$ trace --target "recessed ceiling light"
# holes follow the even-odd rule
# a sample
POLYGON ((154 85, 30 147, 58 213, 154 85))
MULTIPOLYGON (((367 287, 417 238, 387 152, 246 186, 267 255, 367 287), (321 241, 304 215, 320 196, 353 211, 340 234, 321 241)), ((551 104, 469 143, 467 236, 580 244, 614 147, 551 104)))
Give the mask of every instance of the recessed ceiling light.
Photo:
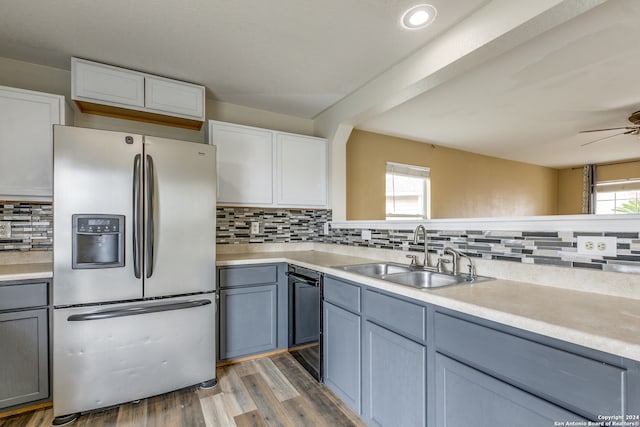
POLYGON ((432 23, 438 13, 434 6, 427 4, 421 4, 419 5, 413 6, 406 11, 402 16, 401 21, 402 26, 407 29, 420 29, 425 27, 432 23))

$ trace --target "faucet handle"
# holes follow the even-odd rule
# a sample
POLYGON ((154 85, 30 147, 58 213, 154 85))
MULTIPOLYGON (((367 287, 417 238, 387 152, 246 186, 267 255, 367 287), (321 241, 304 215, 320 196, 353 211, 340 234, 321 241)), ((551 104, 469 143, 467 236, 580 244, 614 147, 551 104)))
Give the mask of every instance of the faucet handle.
POLYGON ((439 257, 437 260, 436 269, 439 273, 443 272, 443 264, 452 262, 450 260, 445 258, 439 257))
POLYGON ((415 255, 407 254, 406 257, 411 259, 411 266, 416 266, 417 264, 417 255, 415 255))
POLYGON ((475 267, 469 258, 468 271, 468 277, 469 281, 474 281, 476 277, 475 267))

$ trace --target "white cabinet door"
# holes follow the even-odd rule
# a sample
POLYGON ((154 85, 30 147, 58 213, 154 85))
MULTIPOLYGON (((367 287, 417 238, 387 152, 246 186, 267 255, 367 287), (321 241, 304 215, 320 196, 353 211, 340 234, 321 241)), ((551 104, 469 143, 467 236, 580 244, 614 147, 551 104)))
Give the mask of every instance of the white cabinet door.
POLYGON ((327 205, 327 143, 325 139, 289 134, 279 133, 276 135, 277 145, 277 167, 278 197, 277 201, 278 205, 297 206, 323 207, 327 205))
POLYGON ((210 143, 217 147, 218 195, 218 204, 237 205, 272 205, 274 201, 273 194, 273 135, 271 131, 236 125, 220 123, 211 121, 209 126, 210 136, 210 143))
POLYGON ((83 60, 76 58, 72 58, 72 100, 93 102, 118 106, 144 107, 144 74, 133 71, 107 65, 83 60))
POLYGON ((163 78, 146 76, 145 79, 145 104, 146 108, 163 113, 168 113, 174 115, 178 115, 204 120, 204 101, 205 97, 204 88, 205 87, 163 78))
POLYGON ((7 199, 52 198, 52 125, 57 124, 64 124, 64 97, 60 96, 0 86, 0 147, 2 155, 0 155, 0 199, 7 199))

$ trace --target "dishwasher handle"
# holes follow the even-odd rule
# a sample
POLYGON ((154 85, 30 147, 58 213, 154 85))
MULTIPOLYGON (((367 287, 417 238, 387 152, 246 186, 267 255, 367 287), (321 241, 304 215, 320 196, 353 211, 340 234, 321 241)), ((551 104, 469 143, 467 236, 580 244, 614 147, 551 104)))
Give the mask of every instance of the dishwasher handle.
POLYGON ((297 281, 300 281, 312 286, 319 287, 319 280, 313 279, 299 274, 294 272, 286 272, 288 273, 284 273, 291 279, 293 279, 297 281))
POLYGON ((150 304, 139 305, 123 308, 111 309, 98 311, 89 313, 77 314, 72 315, 67 318, 68 321, 81 321, 98 320, 146 314, 185 309, 204 306, 213 303, 208 299, 202 299, 179 302, 150 304))

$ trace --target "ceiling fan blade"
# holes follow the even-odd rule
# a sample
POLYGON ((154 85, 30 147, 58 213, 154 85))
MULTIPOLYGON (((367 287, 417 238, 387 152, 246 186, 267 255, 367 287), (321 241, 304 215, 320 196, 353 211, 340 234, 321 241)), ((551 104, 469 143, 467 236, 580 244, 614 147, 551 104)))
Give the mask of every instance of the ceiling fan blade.
POLYGON ((595 143, 600 142, 607 139, 615 137, 615 136, 638 133, 638 129, 633 128, 635 129, 628 130, 624 132, 619 133, 612 135, 607 136, 599 139, 588 142, 584 144, 581 144, 582 147, 595 143))
POLYGON ((623 126, 625 127, 605 128, 601 129, 587 130, 579 131, 579 133, 586 133, 595 132, 606 131, 623 129, 632 130, 636 130, 640 127, 638 126, 623 126))

